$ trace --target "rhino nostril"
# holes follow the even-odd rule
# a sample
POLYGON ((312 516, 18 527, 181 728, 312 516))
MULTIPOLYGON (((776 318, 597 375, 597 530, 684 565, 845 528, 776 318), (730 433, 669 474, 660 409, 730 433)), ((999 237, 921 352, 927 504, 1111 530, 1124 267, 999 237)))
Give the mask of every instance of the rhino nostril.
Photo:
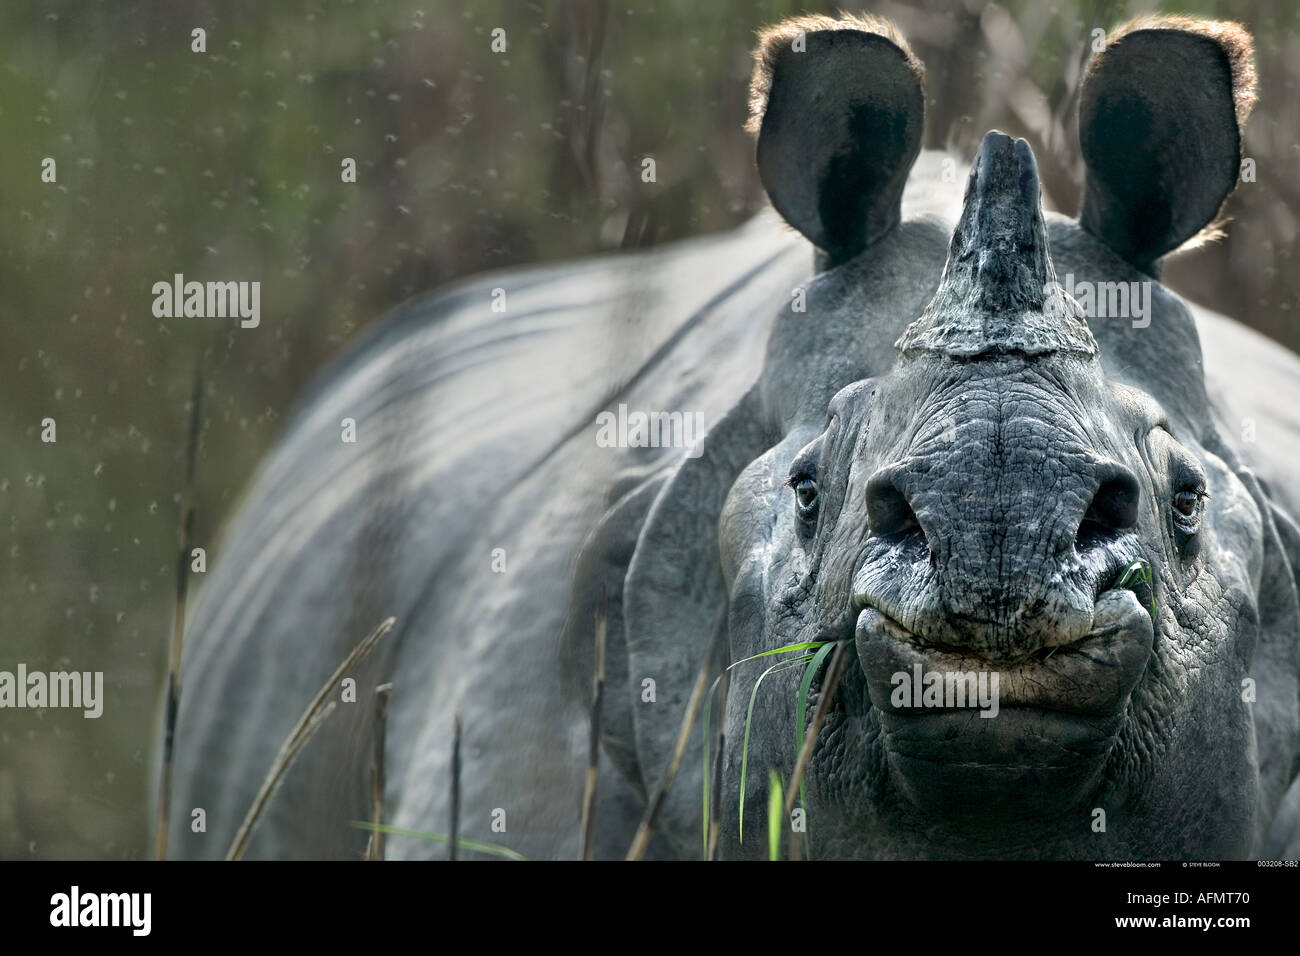
POLYGON ((1081 521, 1076 537, 1076 549, 1085 550, 1100 537, 1131 529, 1137 522, 1140 488, 1136 477, 1130 469, 1117 463, 1107 463, 1100 468, 1098 474, 1100 483, 1081 521))
POLYGON ((892 475, 887 472, 879 472, 868 481, 866 489, 866 502, 868 525, 872 533, 879 536, 889 536, 920 530, 920 524, 906 497, 893 481, 892 475))

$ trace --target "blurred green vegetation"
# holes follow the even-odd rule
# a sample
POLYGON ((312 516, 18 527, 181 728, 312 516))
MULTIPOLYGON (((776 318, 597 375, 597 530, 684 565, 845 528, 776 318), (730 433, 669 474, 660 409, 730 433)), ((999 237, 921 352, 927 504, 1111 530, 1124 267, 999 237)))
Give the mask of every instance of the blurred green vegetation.
MULTIPOLYGON (((836 6, 791 2, 412 0, 133 0, 58 0, 0 6, 0 421, 4 576, 0 577, 0 668, 105 670, 108 702, 98 721, 65 711, 0 711, 0 857, 147 857, 151 835, 148 806, 174 586, 174 554, 189 383, 198 364, 205 381, 196 536, 215 562, 217 534, 308 378, 390 307, 460 274, 654 244, 736 226, 763 204, 743 124, 753 30, 785 15, 836 6), (151 285, 176 273, 195 279, 262 281, 262 325, 246 331, 235 320, 153 318, 151 285), (656 158, 657 183, 639 181, 641 157, 656 158), (357 159, 358 183, 340 183, 342 158, 357 159), (57 184, 40 182, 42 158, 57 160, 57 184), (42 418, 57 420, 58 443, 41 443, 42 418), (207 53, 190 52, 193 28, 206 29, 207 53), (491 52, 491 30, 506 30, 507 51, 491 52)), ((925 2, 870 5, 899 23, 928 67, 927 145, 969 153, 984 131, 995 126, 1031 139, 1053 205, 1075 210, 1081 174, 1071 111, 1090 32, 1157 7, 1143 3, 925 2)), ((1299 9, 1289 2, 1197 2, 1160 8, 1242 20, 1257 37, 1262 95, 1245 142, 1259 174, 1232 199, 1230 238, 1170 265, 1169 284, 1297 348, 1293 258, 1300 201, 1299 9)))

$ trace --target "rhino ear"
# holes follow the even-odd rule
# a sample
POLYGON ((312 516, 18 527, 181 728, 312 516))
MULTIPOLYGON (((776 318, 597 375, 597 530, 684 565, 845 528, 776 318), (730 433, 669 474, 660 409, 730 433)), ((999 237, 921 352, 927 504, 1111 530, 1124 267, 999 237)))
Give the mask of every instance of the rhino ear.
MULTIPOLYGON (((738 473, 770 447, 757 390, 751 390, 705 437, 701 456, 686 459, 660 490, 641 531, 624 583, 623 610, 627 657, 627 692, 633 695, 635 748, 644 789, 653 793, 670 762, 691 693, 720 628, 726 625, 727 597, 720 564, 718 517, 738 473), (655 701, 646 699, 647 680, 654 681, 655 701)), ((673 786, 659 814, 659 828, 686 852, 698 851, 702 773, 701 730, 697 724, 673 786)))
POLYGON ((1218 234, 1214 219, 1238 180, 1242 130, 1256 97, 1252 38, 1239 24, 1157 16, 1134 21, 1107 37, 1105 49, 1089 61, 1081 91, 1079 122, 1081 149, 1088 170, 1079 222, 1131 264, 1150 273, 1159 258, 1209 228, 1203 239, 1218 234))
POLYGON ((892 23, 874 18, 809 16, 787 20, 761 34, 751 86, 749 129, 758 133, 757 164, 762 182, 776 210, 836 264, 856 255, 899 223, 902 191, 912 165, 920 151, 924 117, 923 67, 892 23))

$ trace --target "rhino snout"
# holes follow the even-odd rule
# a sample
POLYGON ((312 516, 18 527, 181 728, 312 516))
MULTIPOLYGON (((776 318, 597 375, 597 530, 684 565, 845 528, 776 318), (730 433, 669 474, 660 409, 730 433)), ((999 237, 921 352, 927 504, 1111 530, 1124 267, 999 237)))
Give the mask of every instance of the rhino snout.
POLYGON ((930 468, 929 463, 907 460, 880 468, 865 484, 865 502, 870 537, 864 562, 854 581, 856 609, 874 608, 920 644, 978 658, 991 665, 1016 664, 1086 640, 1096 631, 1096 606, 1127 566, 1143 555, 1135 533, 1141 490, 1133 470, 1118 462, 1102 459, 1089 462, 1076 474, 1048 481, 1029 464, 1002 471, 991 490, 974 492, 950 472, 930 468))

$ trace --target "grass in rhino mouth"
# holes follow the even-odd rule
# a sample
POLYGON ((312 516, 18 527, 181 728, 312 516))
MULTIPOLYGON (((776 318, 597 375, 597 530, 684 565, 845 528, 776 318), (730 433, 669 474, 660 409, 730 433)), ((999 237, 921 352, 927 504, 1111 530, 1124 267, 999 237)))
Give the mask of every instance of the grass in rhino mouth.
POLYGON ((1116 580, 1108 590, 1128 589, 1133 591, 1140 601, 1146 604, 1154 624, 1157 619, 1157 609, 1155 601, 1153 572, 1150 563, 1143 559, 1135 559, 1123 568, 1116 580))
MULTIPOLYGON (((730 664, 727 671, 763 658, 787 655, 799 655, 776 662, 760 674, 752 687, 747 707, 743 739, 738 814, 738 838, 743 844, 743 826, 748 764, 748 747, 753 715, 759 689, 767 675, 802 664, 806 665, 796 695, 795 753, 799 754, 806 741, 807 702, 813 679, 836 646, 837 641, 813 641, 793 643, 748 657, 730 664)), ((722 675, 718 676, 710 688, 703 713, 702 834, 703 857, 709 858, 710 798, 710 767, 709 724, 712 702, 722 675)), ((769 768, 769 810, 768 815, 769 859, 778 859, 781 818, 782 779, 774 769, 769 768)), ((800 802, 806 815, 806 793, 804 783, 799 780, 800 802)))

